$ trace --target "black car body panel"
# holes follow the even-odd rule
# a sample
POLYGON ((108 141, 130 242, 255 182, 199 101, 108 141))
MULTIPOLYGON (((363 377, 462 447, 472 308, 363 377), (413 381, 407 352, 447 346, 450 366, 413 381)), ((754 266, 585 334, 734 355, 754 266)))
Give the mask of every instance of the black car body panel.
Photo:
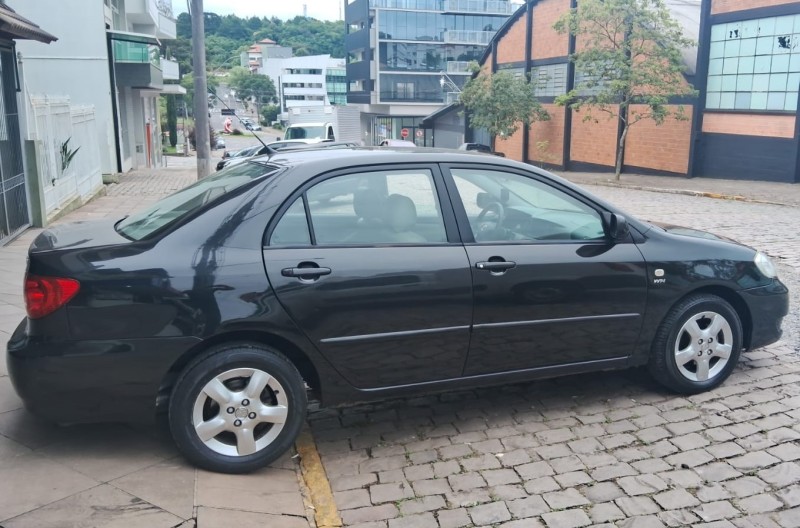
POLYGON ((482 164, 527 174, 581 197, 599 211, 625 214, 560 178, 515 162, 476 154, 420 149, 416 151, 383 149, 313 150, 272 154, 268 163, 281 169, 207 205, 203 209, 140 241, 128 240, 106 222, 88 222, 46 230, 32 244, 28 273, 77 278, 81 290, 66 306, 43 318, 23 320, 8 345, 8 364, 13 383, 27 405, 37 413, 65 423, 133 419, 152 415, 158 398, 168 396, 170 385, 182 368, 220 342, 256 340, 274 346, 292 360, 326 405, 446 388, 465 387, 644 364, 656 329, 674 303, 694 291, 712 291, 724 296, 741 312, 749 346, 760 346, 780 338, 779 322, 789 309, 786 288, 777 280, 762 276, 753 263, 754 250, 733 243, 671 233, 625 215, 632 231, 629 238, 564 244, 513 244, 481 245, 465 238, 466 228, 448 203, 448 191, 439 188, 447 232, 446 243, 424 246, 272 248, 261 245, 272 222, 307 185, 337 172, 423 164, 431 168, 440 187, 450 164, 482 164), (326 266, 333 271, 318 281, 301 281, 282 272, 305 262, 326 266), (501 277, 476 269, 476 263, 497 256, 518 262, 518 268, 501 277))

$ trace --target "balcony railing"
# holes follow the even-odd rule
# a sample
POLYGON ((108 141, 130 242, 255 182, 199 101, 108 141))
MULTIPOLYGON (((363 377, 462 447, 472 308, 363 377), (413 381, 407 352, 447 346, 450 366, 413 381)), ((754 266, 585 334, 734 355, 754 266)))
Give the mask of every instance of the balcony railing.
POLYGON ((159 13, 169 18, 174 18, 174 15, 172 5, 172 0, 156 0, 156 7, 159 13))
POLYGON ((493 37, 496 33, 496 31, 483 31, 461 30, 451 30, 445 31, 444 38, 444 43, 459 44, 488 45, 493 37))
POLYGON ((370 8, 379 8, 400 9, 417 10, 442 11, 442 0, 370 0, 370 8))
POLYGON ((446 73, 469 73, 469 61, 447 61, 446 73))
POLYGON ((509 15, 513 13, 518 6, 504 0, 370 0, 370 8, 377 8, 402 9, 419 11, 420 10, 454 12, 490 14, 509 15))
POLYGON ((161 69, 159 48, 156 46, 138 43, 114 40, 114 60, 118 63, 133 63, 144 64, 149 63, 158 68, 161 69))
POLYGON ((514 11, 514 6, 510 2, 495 0, 443 0, 442 10, 448 12, 465 12, 474 13, 511 15, 514 11))

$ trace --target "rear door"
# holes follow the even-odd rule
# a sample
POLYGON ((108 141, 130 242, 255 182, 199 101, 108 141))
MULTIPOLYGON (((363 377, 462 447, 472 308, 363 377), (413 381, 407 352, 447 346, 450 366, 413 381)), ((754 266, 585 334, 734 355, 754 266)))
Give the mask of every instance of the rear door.
POLYGON ((468 350, 472 309, 472 280, 465 251, 458 238, 452 206, 442 207, 443 181, 436 165, 401 165, 328 174, 309 183, 291 197, 274 219, 265 237, 264 260, 269 280, 284 308, 340 373, 357 388, 371 388, 402 385, 460 377, 468 350))
POLYGON ((450 166, 448 182, 473 275, 474 309, 472 341, 464 375, 474 375, 627 357, 631 353, 640 331, 646 296, 645 260, 633 242, 613 242, 605 237, 600 211, 581 196, 533 174, 504 167, 474 166, 450 166))

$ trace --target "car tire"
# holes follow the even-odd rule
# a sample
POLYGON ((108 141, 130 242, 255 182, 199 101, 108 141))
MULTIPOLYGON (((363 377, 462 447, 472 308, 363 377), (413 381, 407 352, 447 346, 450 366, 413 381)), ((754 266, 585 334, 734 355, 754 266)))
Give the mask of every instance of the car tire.
POLYGON ((177 381, 173 389, 168 411, 170 431, 180 452, 195 466, 215 472, 239 474, 251 472, 267 465, 278 458, 292 446, 303 424, 307 407, 305 385, 295 366, 284 356, 277 351, 259 344, 239 343, 219 346, 187 367, 177 381))
POLYGON ((742 328, 740 319, 734 308, 722 298, 709 294, 694 294, 680 301, 669 313, 661 324, 654 339, 648 366, 652 376, 667 388, 682 394, 693 394, 711 390, 725 381, 734 369, 741 353, 742 341, 742 328))

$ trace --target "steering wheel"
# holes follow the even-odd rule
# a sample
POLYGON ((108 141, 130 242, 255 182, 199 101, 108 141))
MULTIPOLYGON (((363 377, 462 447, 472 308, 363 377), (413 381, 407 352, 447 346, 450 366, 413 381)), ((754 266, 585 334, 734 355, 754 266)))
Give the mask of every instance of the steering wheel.
POLYGON ((498 230, 502 230, 502 224, 505 218, 505 207, 499 202, 490 202, 481 212, 477 218, 477 235, 485 235, 496 238, 498 230))

